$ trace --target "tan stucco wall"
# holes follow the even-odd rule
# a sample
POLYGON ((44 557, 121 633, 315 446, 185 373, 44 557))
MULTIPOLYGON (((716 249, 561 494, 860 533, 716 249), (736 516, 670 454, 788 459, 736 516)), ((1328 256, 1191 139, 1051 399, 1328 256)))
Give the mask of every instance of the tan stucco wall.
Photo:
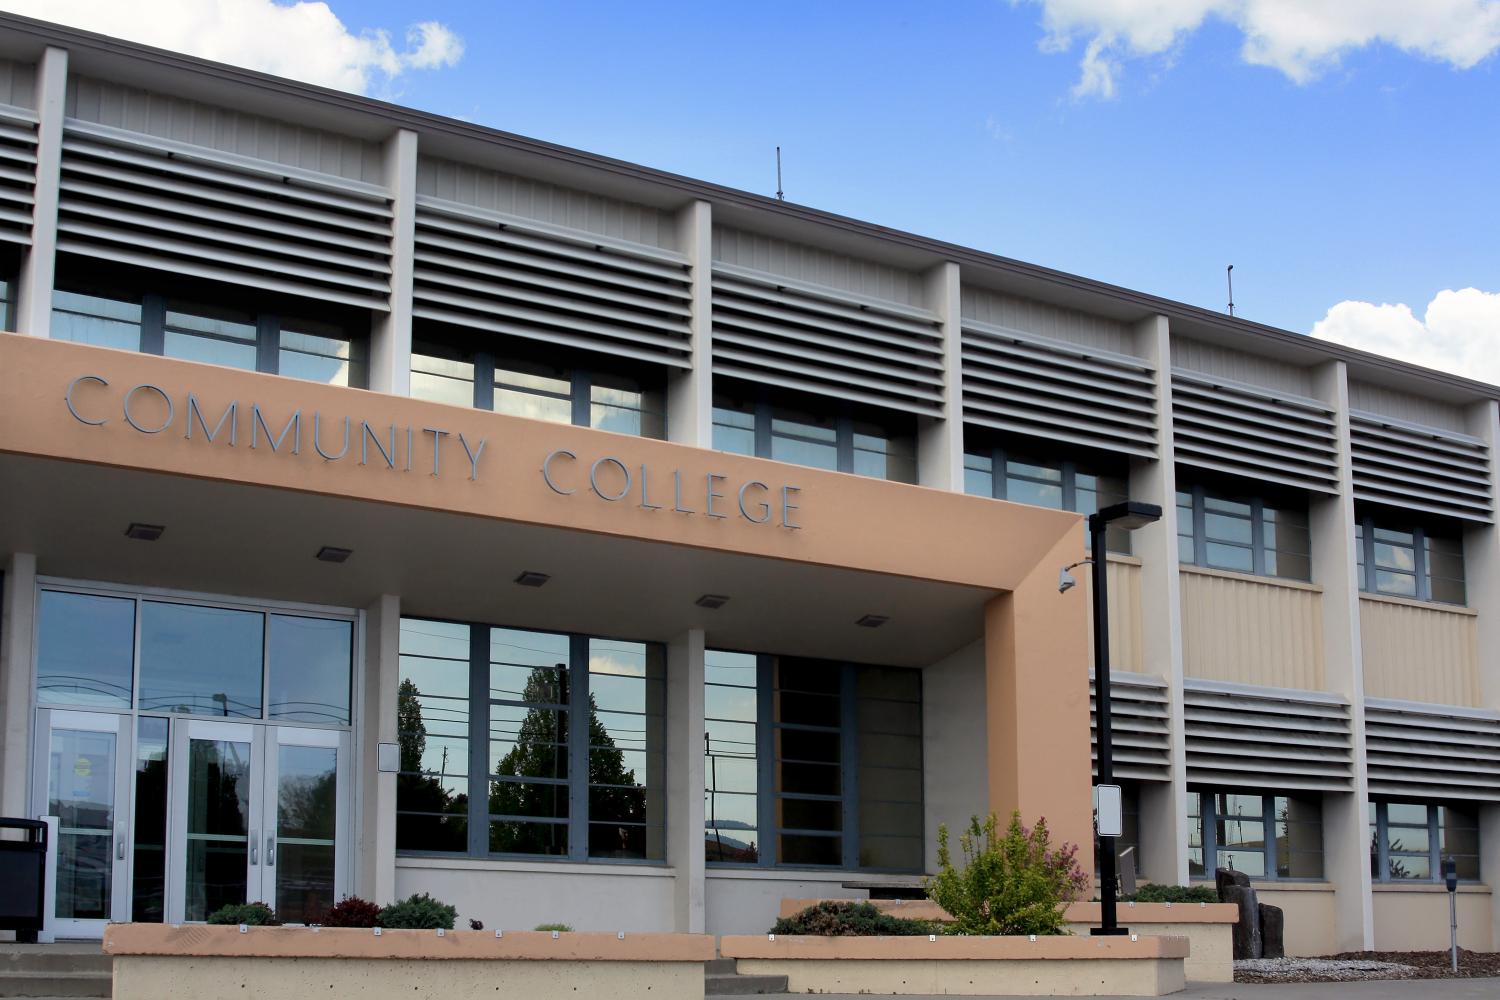
MULTIPOLYGON (((1448 894, 1443 886, 1377 886, 1373 890, 1375 948, 1382 950, 1442 950, 1450 947, 1450 914, 1448 894)), ((1457 896, 1457 916, 1460 947, 1474 950, 1492 949, 1492 897, 1488 888, 1463 886, 1457 896)))
POLYGON ((1333 888, 1325 884, 1298 886, 1294 888, 1268 888, 1266 883, 1258 883, 1256 887, 1259 902, 1282 907, 1284 915, 1284 948, 1288 955, 1302 957, 1328 955, 1339 951, 1336 934, 1335 913, 1336 896, 1333 888))
POLYGON ((741 960, 736 967, 744 975, 787 975, 789 993, 996 996, 1159 996, 1179 991, 1186 985, 1182 959, 1152 959, 1085 961, 945 961, 813 960, 741 960))

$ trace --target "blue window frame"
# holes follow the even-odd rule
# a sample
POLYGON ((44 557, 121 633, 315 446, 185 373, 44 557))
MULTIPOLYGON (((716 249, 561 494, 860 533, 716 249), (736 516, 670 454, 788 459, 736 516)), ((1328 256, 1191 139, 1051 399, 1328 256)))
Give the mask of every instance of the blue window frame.
POLYGON ((1477 881, 1480 876, 1479 826, 1476 809, 1459 805, 1381 801, 1370 803, 1371 878, 1378 882, 1443 882, 1443 861, 1450 856, 1454 859, 1458 876, 1463 881, 1477 881))
POLYGON ((1324 878, 1321 803, 1318 798, 1203 788, 1188 790, 1189 873, 1193 879, 1212 879, 1217 868, 1239 870, 1254 879, 1320 879, 1324 878))

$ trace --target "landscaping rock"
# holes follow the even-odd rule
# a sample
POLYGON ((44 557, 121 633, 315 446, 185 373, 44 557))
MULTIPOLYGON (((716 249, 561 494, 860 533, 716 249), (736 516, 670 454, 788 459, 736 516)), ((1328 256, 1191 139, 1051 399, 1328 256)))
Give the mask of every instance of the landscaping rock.
POLYGON ((1262 958, 1262 942, 1258 903, 1255 888, 1230 882, 1221 889, 1221 899, 1238 907, 1238 917, 1232 931, 1233 957, 1237 960, 1262 958))
POLYGON ((1258 908, 1261 937, 1262 959, 1280 959, 1285 957, 1284 946, 1284 913, 1280 907, 1268 904, 1260 904, 1258 908))

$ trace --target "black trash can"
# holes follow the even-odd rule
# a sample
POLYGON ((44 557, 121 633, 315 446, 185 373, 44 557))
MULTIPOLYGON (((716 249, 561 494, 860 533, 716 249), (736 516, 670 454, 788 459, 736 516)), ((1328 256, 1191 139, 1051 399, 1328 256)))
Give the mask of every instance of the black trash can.
POLYGON ((45 880, 48 833, 47 825, 40 820, 0 817, 0 830, 22 830, 25 836, 21 840, 0 838, 0 885, 6 888, 0 892, 0 929, 15 930, 17 942, 35 943, 44 922, 45 880))

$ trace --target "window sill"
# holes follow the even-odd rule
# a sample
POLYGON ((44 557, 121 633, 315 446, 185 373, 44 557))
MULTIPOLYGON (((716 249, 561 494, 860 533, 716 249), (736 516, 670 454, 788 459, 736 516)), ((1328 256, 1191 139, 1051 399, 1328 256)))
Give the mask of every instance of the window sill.
POLYGON ((1107 563, 1126 565, 1140 567, 1144 565, 1143 560, 1139 557, 1131 555, 1111 552, 1107 554, 1107 563))
POLYGON ((1408 607, 1437 612, 1443 612, 1461 616, 1478 617, 1478 611, 1470 607, 1442 602, 1426 601, 1403 597, 1361 591, 1359 595, 1361 601, 1408 607))
POLYGON ((887 882, 909 879, 914 887, 919 887, 924 876, 916 874, 885 874, 861 871, 857 869, 836 870, 820 869, 802 869, 783 867, 763 867, 720 865, 711 865, 705 868, 705 878, 839 883, 863 879, 887 882))
POLYGON ((1273 587, 1323 594, 1323 587, 1317 584, 1293 579, 1253 574, 1195 565, 1178 563, 1179 573, 1214 577, 1273 587))
MULTIPOLYGON (((1445 883, 1437 883, 1414 881, 1408 883, 1386 882, 1372 882, 1372 892, 1447 894, 1445 883)), ((1490 895, 1492 891, 1488 884, 1461 882, 1456 889, 1459 894, 1479 894, 1490 895)))
POLYGON ((492 859, 481 859, 459 856, 450 858, 431 856, 398 856, 396 860, 396 868, 435 870, 456 870, 614 876, 675 877, 676 869, 665 864, 635 863, 611 861, 580 862, 564 861, 551 862, 492 859))
POLYGON ((1312 880, 1275 879, 1277 880, 1252 880, 1252 887, 1259 891, 1327 892, 1331 893, 1335 891, 1335 885, 1326 881, 1312 880))

